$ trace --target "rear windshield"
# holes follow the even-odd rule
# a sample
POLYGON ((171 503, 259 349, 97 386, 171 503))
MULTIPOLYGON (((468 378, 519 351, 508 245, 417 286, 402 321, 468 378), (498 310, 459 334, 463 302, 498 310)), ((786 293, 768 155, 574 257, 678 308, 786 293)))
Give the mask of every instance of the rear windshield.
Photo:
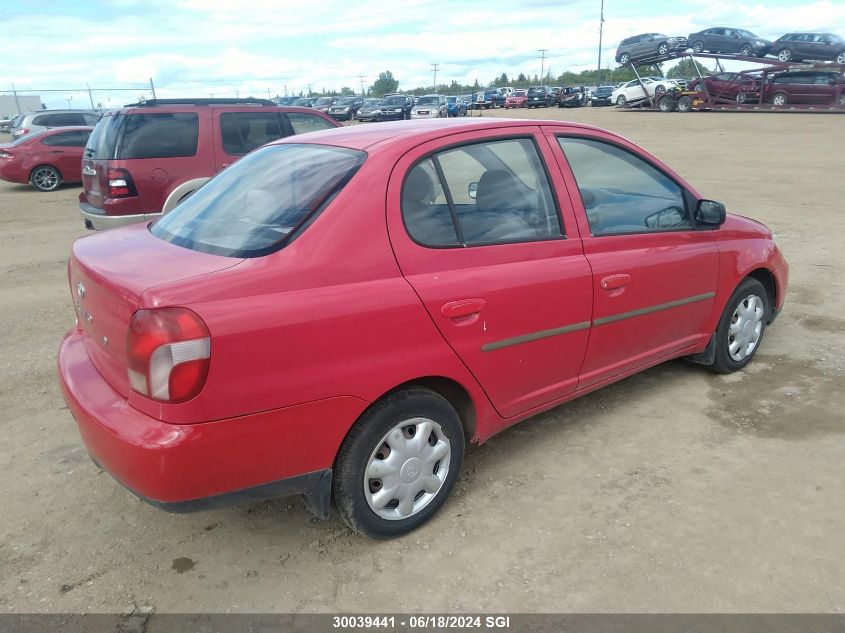
POLYGON ((528 94, 530 94, 545 93, 545 89, 542 87, 532 87, 528 89, 528 94))
POLYGON ((331 146, 304 144, 284 144, 262 147, 219 174, 186 200, 151 226, 152 234, 170 243, 193 250, 231 257, 259 257, 278 250, 299 233, 338 193, 362 164, 366 156, 363 152, 331 146))
POLYGON ((119 129, 124 116, 117 114, 112 116, 105 116, 98 122, 90 136, 84 152, 84 157, 98 160, 103 159, 113 159, 115 155, 116 147, 119 134, 119 129))

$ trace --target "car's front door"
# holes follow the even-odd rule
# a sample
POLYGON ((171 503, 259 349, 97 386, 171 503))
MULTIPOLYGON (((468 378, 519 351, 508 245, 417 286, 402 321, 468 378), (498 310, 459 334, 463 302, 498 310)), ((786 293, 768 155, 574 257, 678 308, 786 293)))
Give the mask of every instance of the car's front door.
POLYGON ((559 169, 549 170, 550 148, 536 136, 540 128, 521 126, 515 129, 466 133, 422 145, 402 156, 391 175, 387 200, 388 227, 393 248, 402 273, 415 290, 441 334, 477 379, 502 417, 513 417, 574 392, 589 334, 593 290, 590 270, 582 249, 570 201, 553 193, 564 187, 559 169))
POLYGON ((594 297, 591 334, 578 389, 589 388, 706 342, 711 334, 704 330, 713 310, 719 269, 719 257, 712 230, 698 230, 692 218, 693 197, 683 186, 635 148, 615 136, 572 130, 550 128, 547 135, 557 151, 567 184, 572 193, 586 255, 592 269, 594 297))

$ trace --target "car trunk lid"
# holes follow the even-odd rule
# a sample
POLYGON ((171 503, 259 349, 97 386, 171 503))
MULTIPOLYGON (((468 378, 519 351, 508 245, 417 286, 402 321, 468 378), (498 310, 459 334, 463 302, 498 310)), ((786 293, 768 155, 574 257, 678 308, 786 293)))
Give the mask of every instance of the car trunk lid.
POLYGON ((78 319, 78 328, 82 332, 89 357, 92 363, 114 390, 124 397, 128 397, 129 389, 126 362, 126 332, 133 313, 142 306, 141 295, 149 288, 191 277, 207 274, 237 265, 243 260, 184 249, 159 239, 151 234, 145 225, 134 225, 79 239, 73 244, 68 271, 70 288, 78 319))

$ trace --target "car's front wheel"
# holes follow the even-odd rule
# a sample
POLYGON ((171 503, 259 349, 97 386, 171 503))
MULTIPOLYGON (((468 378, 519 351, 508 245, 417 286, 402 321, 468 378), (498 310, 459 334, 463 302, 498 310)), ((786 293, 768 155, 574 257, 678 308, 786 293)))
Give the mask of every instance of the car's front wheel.
POLYGON ((628 64, 630 60, 630 55, 626 53, 622 53, 624 54, 620 55, 619 62, 623 66, 628 64))
POLYGON ((845 64, 845 51, 841 51, 843 52, 838 53, 836 57, 836 63, 841 64, 845 64))
POLYGON ((669 48, 668 44, 664 42, 659 45, 657 51, 660 56, 668 54, 669 50, 669 48))
POLYGON ((793 55, 791 49, 784 48, 779 51, 777 55, 778 59, 782 62, 788 62, 792 60, 793 55))
POLYGON ((51 192, 57 190, 60 186, 62 182, 62 177, 60 172, 54 167, 47 165, 43 165, 33 169, 30 175, 30 183, 38 190, 44 192, 51 192))
POLYGON ((464 433, 458 414, 446 399, 430 390, 422 388, 410 388, 394 392, 372 406, 356 423, 347 435, 335 461, 333 489, 333 501, 343 521, 354 530, 375 538, 387 538, 402 535, 420 526, 433 516, 445 502, 458 477, 464 453, 464 433))
POLYGON ((772 103, 777 106, 783 106, 788 104, 788 97, 786 93, 779 92, 772 96, 772 103))
POLYGON ((693 45, 692 48, 695 53, 702 53, 704 50, 704 46, 703 42, 699 40, 700 41, 696 41, 693 45))
POLYGON ((626 97, 623 95, 619 95, 616 101, 616 102, 619 107, 623 107, 626 105, 627 101, 626 97))
POLYGON ((711 368, 718 373, 730 373, 743 368, 750 362, 760 345, 765 331, 770 312, 768 293, 758 279, 746 278, 737 287, 728 302, 721 318, 715 334, 715 357, 711 368))
POLYGON ((740 55, 749 57, 753 55, 753 49, 749 44, 745 44, 740 48, 739 53, 740 55))

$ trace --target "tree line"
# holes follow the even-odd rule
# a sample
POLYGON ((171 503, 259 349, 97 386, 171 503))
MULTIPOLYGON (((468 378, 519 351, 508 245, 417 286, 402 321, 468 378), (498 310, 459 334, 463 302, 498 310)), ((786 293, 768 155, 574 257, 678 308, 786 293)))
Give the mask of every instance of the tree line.
MULTIPOLYGON (((452 94, 469 94, 490 87, 500 87, 527 88, 533 85, 552 85, 556 86, 579 85, 589 86, 614 85, 635 79, 636 75, 630 67, 619 67, 614 69, 586 70, 578 73, 566 71, 555 76, 548 72, 542 79, 536 73, 532 76, 521 73, 513 77, 504 72, 484 85, 476 79, 473 84, 461 84, 455 81, 434 86, 419 86, 402 92, 418 95, 431 93, 452 94)), ((691 59, 684 59, 664 73, 662 64, 636 66, 640 76, 665 76, 669 78, 696 78, 699 72, 703 75, 712 74, 715 70, 691 59)), ((400 82, 389 69, 379 74, 373 84, 368 87, 366 97, 379 97, 399 91, 400 82)), ((358 93, 353 88, 346 86, 339 91, 323 89, 320 93, 315 91, 309 96, 352 96, 358 93)))

